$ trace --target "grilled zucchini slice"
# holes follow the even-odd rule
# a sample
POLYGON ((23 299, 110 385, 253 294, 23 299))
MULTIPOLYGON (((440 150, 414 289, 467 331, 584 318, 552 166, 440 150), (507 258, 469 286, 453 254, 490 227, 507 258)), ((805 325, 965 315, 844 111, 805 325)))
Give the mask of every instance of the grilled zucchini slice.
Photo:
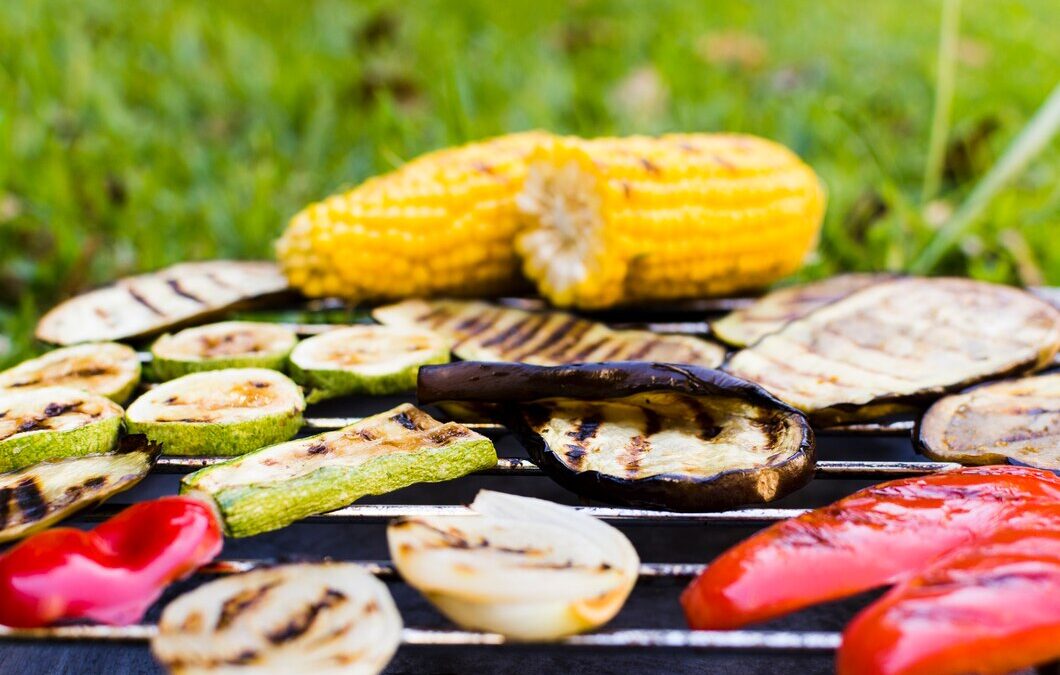
POLYGON ((374 675, 383 671, 401 643, 402 621, 386 585, 353 563, 302 563, 259 569, 211 581, 175 599, 164 609, 151 645, 154 656, 173 674, 192 675, 233 672, 284 675, 294 673, 374 675))
POLYGON ((114 448, 120 431, 123 409, 108 398, 68 387, 46 387, 11 393, 0 394, 0 471, 11 471, 42 462, 59 458, 106 453, 114 448))
POLYGON ((175 327, 201 321, 237 308, 261 304, 287 296, 289 292, 287 281, 277 266, 268 262, 208 261, 178 264, 152 273, 122 279, 112 285, 77 296, 62 303, 43 316, 37 325, 36 336, 42 341, 60 345, 144 337, 175 327))
POLYGON ((1060 312, 1033 295, 1012 287, 955 278, 902 278, 873 285, 823 307, 732 356, 724 367, 728 372, 761 385, 779 398, 809 414, 816 421, 823 424, 874 417, 923 406, 942 394, 985 380, 1037 370, 1050 362, 1060 346, 1060 312))
POLYGON ((387 493, 416 483, 446 481, 496 465, 497 458, 492 441, 458 424, 439 422, 408 403, 363 420, 342 429, 266 448, 193 473, 182 479, 181 492, 200 494, 215 501, 222 515, 228 533, 239 538, 280 528, 306 517, 343 507, 364 496, 387 493))
POLYGON ((743 347, 755 343, 764 336, 775 332, 792 321, 802 318, 814 310, 874 284, 895 277, 887 274, 868 274, 851 273, 836 276, 819 281, 778 289, 767 294, 748 307, 734 311, 710 325, 712 334, 721 341, 736 347, 743 347))
POLYGON ((106 397, 119 404, 124 403, 132 394, 141 379, 141 366, 137 353, 130 347, 115 343, 92 343, 53 350, 38 357, 24 362, 0 373, 0 392, 14 391, 53 386, 62 386, 83 390, 106 397))
POLYGON ((421 369, 418 396, 422 403, 445 401, 494 401, 502 407, 501 417, 525 445, 532 459, 559 483, 581 495, 613 503, 681 511, 706 511, 778 499, 810 481, 814 466, 814 436, 804 416, 752 384, 713 370, 669 364, 623 363, 588 364, 555 367, 467 362, 421 369))
POLYGON ((229 321, 185 329, 177 333, 162 335, 151 347, 152 358, 151 371, 157 380, 169 380, 194 372, 232 368, 265 368, 283 371, 287 357, 298 341, 294 332, 281 325, 266 323, 238 321, 229 321))
POLYGON ((76 457, 40 463, 17 471, 0 474, 0 542, 11 541, 44 529, 82 509, 100 502, 139 483, 150 471, 160 452, 160 446, 151 443, 142 435, 125 436, 114 453, 76 457))
POLYGON ((453 352, 463 360, 522 362, 543 365, 556 365, 579 362, 621 361, 658 361, 716 367, 722 362, 726 351, 719 345, 690 336, 664 335, 642 330, 613 330, 603 324, 558 311, 532 312, 474 301, 436 300, 409 300, 375 309, 372 317, 386 325, 426 328, 455 341, 453 352))
POLYGON ((256 368, 209 371, 190 374, 159 385, 135 400, 126 411, 126 426, 131 433, 142 433, 152 440, 162 444, 164 452, 171 455, 238 455, 291 438, 302 427, 305 404, 300 388, 287 377, 273 370, 256 368))
POLYGON ((517 640, 552 640, 599 627, 618 614, 638 578, 639 559, 629 540, 615 528, 574 509, 547 501, 482 490, 471 505, 472 515, 402 518, 388 526, 387 537, 391 556, 403 579, 426 596, 442 613, 464 628, 496 632, 517 640))
POLYGON ((309 391, 307 400, 311 403, 333 397, 355 394, 385 395, 409 391, 415 388, 417 371, 421 365, 449 362, 450 341, 439 335, 422 329, 366 325, 359 325, 336 329, 305 340, 298 345, 290 355, 291 377, 309 391))
POLYGON ((1060 471, 1060 371, 1049 374, 981 385, 959 394, 944 397, 930 407, 920 421, 916 435, 918 445, 923 454, 940 461, 955 461, 964 464, 993 464, 1011 461, 1053 471, 1060 471))

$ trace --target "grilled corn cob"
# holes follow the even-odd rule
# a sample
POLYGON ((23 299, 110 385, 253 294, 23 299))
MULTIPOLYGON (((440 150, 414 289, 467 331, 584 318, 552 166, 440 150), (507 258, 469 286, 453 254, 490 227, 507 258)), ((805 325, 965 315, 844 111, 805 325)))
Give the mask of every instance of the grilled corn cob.
POLYGON ((277 245, 278 256, 291 284, 311 296, 340 296, 355 300, 444 295, 461 296, 489 296, 517 290, 520 286, 519 264, 512 244, 518 224, 514 198, 524 181, 527 154, 549 136, 545 133, 527 132, 431 153, 414 160, 392 172, 369 180, 352 190, 311 205, 295 216, 277 245))
POLYGON ((526 276, 537 283, 539 291, 557 306, 596 308, 627 302, 721 294, 762 287, 796 270, 815 244, 826 198, 814 172, 785 147, 753 136, 692 134, 654 138, 640 137, 595 139, 555 138, 540 144, 533 154, 525 186, 516 199, 524 224, 515 242, 526 276))

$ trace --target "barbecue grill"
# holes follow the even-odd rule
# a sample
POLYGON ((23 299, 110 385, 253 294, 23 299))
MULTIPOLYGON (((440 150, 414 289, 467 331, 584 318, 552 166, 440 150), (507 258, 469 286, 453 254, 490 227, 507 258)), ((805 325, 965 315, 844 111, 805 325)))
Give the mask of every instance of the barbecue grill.
MULTIPOLYGON (((193 578, 170 587, 142 624, 130 626, 71 625, 31 630, 0 629, 0 673, 117 672, 161 672, 146 649, 161 609, 173 597, 210 578, 279 562, 330 558, 354 561, 387 582, 405 621, 402 646, 387 672, 692 672, 737 670, 741 672, 830 672, 843 625, 876 593, 816 607, 745 631, 688 631, 678 604, 679 591, 718 553, 761 527, 835 500, 871 483, 954 468, 958 464, 924 461, 911 446, 911 419, 818 428, 818 460, 814 482, 770 506, 702 513, 676 513, 606 506, 582 500, 546 478, 502 425, 483 423, 466 425, 494 440, 500 459, 495 467, 455 481, 415 486, 308 519, 284 529, 245 539, 229 539, 219 560, 199 570, 193 578), (621 528, 635 545, 643 562, 638 583, 622 612, 600 631, 548 644, 509 643, 500 635, 457 630, 399 578, 386 556, 385 523, 395 517, 462 513, 481 487, 522 494, 574 505, 621 528)), ((180 475, 229 458, 163 456, 143 483, 96 509, 78 514, 70 522, 78 527, 108 517, 130 503, 175 492, 180 475)), ((748 303, 736 297, 639 312, 610 313, 602 317, 613 324, 692 334, 709 333, 703 312, 719 313, 748 303)), ((308 408, 303 434, 338 428, 414 397, 337 398, 308 408)), ((300 334, 315 334, 331 328, 329 323, 292 324, 300 334)), ((334 313, 337 305, 317 302, 309 307, 334 313)), ((506 302, 531 308, 536 301, 515 299, 506 302)))

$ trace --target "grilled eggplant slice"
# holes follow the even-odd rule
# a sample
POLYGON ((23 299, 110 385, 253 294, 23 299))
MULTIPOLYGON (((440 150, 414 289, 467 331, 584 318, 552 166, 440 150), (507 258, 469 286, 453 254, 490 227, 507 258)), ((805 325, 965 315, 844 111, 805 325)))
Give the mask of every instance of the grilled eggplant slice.
POLYGON ((307 399, 311 403, 333 397, 354 394, 384 395, 409 391, 415 388, 417 371, 421 365, 449 362, 450 342, 442 336, 422 329, 367 325, 336 329, 305 340, 293 350, 290 360, 292 378, 309 391, 307 399))
POLYGON ((956 461, 965 464, 992 464, 1013 461, 1043 469, 1060 470, 1060 372, 982 385, 959 394, 944 397, 930 407, 920 421, 916 436, 919 448, 925 455, 940 461, 956 461))
POLYGON ((719 366, 726 352, 721 346, 691 336, 663 335, 641 330, 613 330, 602 324, 561 312, 531 312, 474 301, 440 300, 436 301, 409 300, 375 309, 372 317, 386 325, 427 328, 455 341, 453 353, 465 360, 522 362, 540 365, 628 360, 683 363, 712 367, 719 366))
POLYGON ((232 368, 265 368, 282 371, 285 367, 288 355, 298 342, 296 334, 288 328, 280 325, 260 322, 229 321, 185 329, 175 334, 162 335, 151 347, 152 359, 151 370, 156 380, 169 380, 194 372, 232 368))
POLYGON ((287 377, 273 370, 255 368, 209 371, 190 374, 162 384, 148 391, 131 404, 126 413, 126 426, 131 433, 143 433, 153 441, 161 443, 167 455, 238 455, 291 438, 302 427, 305 404, 300 388, 287 377))
POLYGON ((759 384, 781 399, 807 413, 821 424, 877 417, 897 411, 918 408, 943 394, 984 380, 1033 371, 1049 363, 1060 346, 1060 312, 1028 293, 1015 288, 964 279, 944 278, 903 278, 874 285, 819 309, 731 357, 725 367, 728 372, 759 384))
POLYGON ((373 675, 382 672, 398 648, 401 639, 402 621, 386 585, 353 563, 304 563, 264 568, 215 580, 177 598, 165 608, 151 645, 155 657, 173 674, 191 675, 241 672, 284 675, 296 673, 373 675))
POLYGON ((93 343, 57 349, 20 364, 0 373, 0 392, 25 390, 53 386, 61 386, 79 389, 104 396, 120 404, 124 403, 131 395, 140 381, 141 367, 137 353, 128 346, 115 343, 93 343))
POLYGON ((553 640, 602 626, 619 612, 637 580, 639 559, 629 540, 615 528, 574 509, 547 501, 481 490, 470 507, 474 515, 409 518, 397 520, 388 527, 387 536, 392 559, 404 579, 422 593, 449 618, 464 628, 497 632, 515 640, 553 640))
POLYGON ((736 347, 743 347, 755 343, 764 336, 775 332, 792 321, 802 318, 814 310, 876 283, 892 278, 894 275, 850 273, 814 282, 778 289, 762 297, 749 307, 734 311, 711 325, 712 334, 721 341, 736 347))
POLYGON ((183 478, 181 492, 197 493, 216 502, 230 535, 240 537, 277 529, 309 516, 343 507, 364 496, 387 493, 416 483, 446 481, 496 465, 497 457, 492 441, 458 424, 439 422, 408 403, 363 420, 342 429, 265 448, 225 463, 207 467, 183 478))
POLYGON ((681 511, 716 510, 743 504, 772 501, 806 484, 812 477, 815 456, 813 433, 802 414, 773 398, 761 388, 718 371, 682 365, 629 362, 548 367, 469 362, 421 369, 418 396, 423 404, 451 400, 500 403, 505 421, 524 443, 532 459, 562 485, 582 495, 608 502, 681 511))
POLYGON ((143 434, 123 437, 115 453, 70 458, 36 464, 18 471, 0 474, 0 542, 11 541, 44 529, 82 509, 100 502, 139 483, 149 473, 161 450, 160 446, 149 442, 143 434))
POLYGON ((267 262, 210 261, 178 264, 156 272, 122 279, 112 285, 71 298, 48 312, 37 325, 36 336, 43 341, 61 345, 149 336, 175 327, 206 319, 240 307, 259 304, 283 297, 289 293, 286 279, 275 264, 267 262))
POLYGON ((45 461, 67 457, 98 454, 110 451, 117 441, 121 426, 123 412, 120 406, 105 397, 66 387, 47 387, 0 395, 0 471, 12 471, 45 461))

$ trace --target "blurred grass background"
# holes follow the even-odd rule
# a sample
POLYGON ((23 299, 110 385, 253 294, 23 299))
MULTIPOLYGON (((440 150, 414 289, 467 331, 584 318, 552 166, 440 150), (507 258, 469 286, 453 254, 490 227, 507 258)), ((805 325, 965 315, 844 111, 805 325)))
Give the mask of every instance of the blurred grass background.
MULTIPOLYGON (((369 2, 22 0, 0 3, 0 307, 0 364, 26 354, 35 317, 59 298, 131 272, 191 258, 271 256, 271 243, 291 214, 305 204, 429 149, 509 131, 536 127, 587 135, 665 132, 671 130, 739 130, 768 136, 789 145, 817 169, 830 190, 830 204, 819 254, 803 274, 816 277, 844 269, 904 269, 1039 106, 1060 75, 1060 4, 1052 0, 963 4, 956 54, 956 90, 940 192, 926 203, 920 198, 933 104, 940 4, 793 0, 788 2, 476 1, 369 2)), ((935 270, 1013 282, 1060 284, 1060 148, 1055 141, 990 207, 935 270)))

